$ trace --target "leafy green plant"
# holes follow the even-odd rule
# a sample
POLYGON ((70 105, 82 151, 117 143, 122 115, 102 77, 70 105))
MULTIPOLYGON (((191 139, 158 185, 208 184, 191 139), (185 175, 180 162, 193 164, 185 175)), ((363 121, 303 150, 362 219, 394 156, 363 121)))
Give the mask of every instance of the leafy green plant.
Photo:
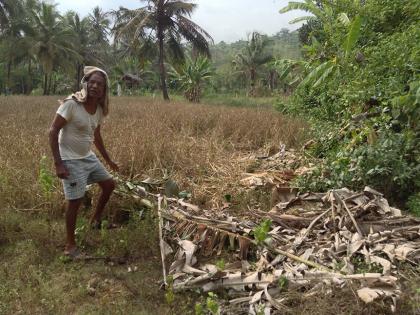
POLYGON ((420 217, 420 193, 417 193, 417 194, 410 196, 407 203, 408 208, 412 214, 418 217, 420 217))
POLYGON ((218 298, 216 294, 212 292, 209 292, 206 301, 206 308, 212 315, 216 315, 220 313, 220 307, 218 301, 217 303, 217 298, 218 298))
POLYGON ((268 237, 268 233, 270 230, 272 222, 270 219, 267 219, 263 221, 257 226, 253 229, 253 233, 254 237, 258 244, 262 245, 268 237))
POLYGON ((281 276, 278 280, 278 286, 281 291, 285 291, 287 289, 289 282, 288 280, 285 276, 281 276))
POLYGON ((48 161, 47 156, 43 155, 40 160, 40 164, 39 171, 38 180, 40 184, 45 197, 49 200, 52 190, 53 192, 54 186, 54 177, 52 173, 50 171, 47 165, 48 161))
MULTIPOLYGON (((360 7, 360 2, 343 1, 333 6, 327 3, 320 8, 309 1, 289 3, 284 12, 299 8, 312 13, 311 21, 316 21, 306 36, 312 40, 305 46, 307 58, 304 62, 312 71, 300 69, 300 75, 303 79, 291 98, 286 102, 279 102, 277 108, 283 112, 304 116, 312 123, 311 131, 317 143, 306 153, 317 158, 317 168, 294 181, 297 186, 309 190, 316 191, 345 186, 357 190, 368 184, 383 193, 392 203, 412 209, 417 206, 415 194, 419 190, 420 162, 419 131, 418 122, 420 118, 420 95, 418 47, 420 36, 417 30, 418 12, 412 9, 419 6, 414 1, 386 2, 373 0, 360 7)), ((284 69, 297 65, 285 62, 284 69)))
POLYGON ((179 67, 173 66, 171 71, 169 74, 174 84, 178 86, 179 89, 183 91, 185 97, 188 101, 198 103, 200 102, 202 92, 204 84, 210 80, 213 74, 213 72, 210 60, 207 57, 199 56, 195 59, 187 58, 184 64, 179 67))
POLYGON ((225 264, 226 264, 223 258, 218 260, 217 259, 215 266, 216 264, 216 266, 219 271, 223 271, 225 268, 225 264))
POLYGON ((206 314, 203 312, 205 311, 203 305, 200 303, 196 303, 195 306, 194 311, 195 309, 195 315, 202 315, 206 314))
POLYGON ((84 246, 84 242, 87 236, 87 235, 89 228, 89 224, 85 217, 80 216, 77 220, 76 224, 75 233, 77 245, 78 247, 83 248, 84 246))
POLYGON ((172 305, 175 299, 175 296, 173 288, 173 278, 171 275, 167 277, 167 286, 165 296, 166 303, 169 305, 172 305))
POLYGON ((200 303, 196 303, 195 306, 194 311, 195 309, 195 315, 203 315, 207 314, 214 315, 219 315, 220 313, 220 306, 217 300, 218 296, 214 293, 213 292, 209 292, 205 301, 206 302, 200 303))

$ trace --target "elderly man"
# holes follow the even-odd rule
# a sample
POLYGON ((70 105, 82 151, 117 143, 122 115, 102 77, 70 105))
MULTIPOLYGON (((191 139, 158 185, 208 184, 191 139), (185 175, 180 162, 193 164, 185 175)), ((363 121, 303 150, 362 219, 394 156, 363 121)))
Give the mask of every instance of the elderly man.
POLYGON ((96 209, 90 220, 91 226, 96 227, 101 227, 101 215, 115 187, 115 182, 91 149, 91 144, 94 143, 96 147, 112 170, 118 171, 118 165, 112 161, 105 148, 100 129, 103 119, 108 113, 108 77, 104 70, 94 67, 85 67, 82 82, 82 90, 71 95, 64 100, 58 109, 49 131, 49 142, 52 150, 57 176, 62 179, 65 197, 68 201, 66 216, 67 239, 65 249, 65 254, 75 258, 78 254, 75 239, 75 229, 78 210, 80 206, 88 184, 98 183, 101 189, 101 194, 98 201, 96 209))

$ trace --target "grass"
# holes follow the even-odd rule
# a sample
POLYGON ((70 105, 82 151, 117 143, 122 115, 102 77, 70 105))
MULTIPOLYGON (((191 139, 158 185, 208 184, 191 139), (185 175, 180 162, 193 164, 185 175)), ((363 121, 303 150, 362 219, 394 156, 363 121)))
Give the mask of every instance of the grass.
MULTIPOLYGON (((82 246, 87 253, 122 257, 122 263, 101 261, 83 262, 68 262, 61 254, 62 248, 63 224, 59 221, 50 221, 46 214, 31 215, 8 211, 0 216, 1 247, 0 266, 0 314, 170 314, 171 306, 166 303, 163 290, 159 289, 159 281, 161 280, 160 255, 154 221, 150 214, 142 221, 131 220, 129 224, 120 229, 113 230, 106 235, 100 231, 88 231, 83 239, 82 246), (129 267, 136 272, 128 272, 129 267)), ((184 314, 194 307, 194 299, 184 296, 176 296, 177 307, 172 314, 184 314)))

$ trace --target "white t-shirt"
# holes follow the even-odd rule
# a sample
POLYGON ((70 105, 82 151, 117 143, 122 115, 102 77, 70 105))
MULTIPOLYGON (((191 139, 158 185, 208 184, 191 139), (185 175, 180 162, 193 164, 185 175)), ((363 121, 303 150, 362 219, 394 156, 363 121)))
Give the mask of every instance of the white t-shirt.
POLYGON ((94 132, 98 125, 102 124, 103 114, 101 106, 97 106, 96 112, 92 115, 87 112, 82 104, 80 104, 73 100, 67 100, 58 108, 57 113, 67 121, 66 125, 60 130, 59 137, 59 149, 62 160, 81 159, 93 154, 94 154, 91 149, 91 145, 94 140, 94 132))

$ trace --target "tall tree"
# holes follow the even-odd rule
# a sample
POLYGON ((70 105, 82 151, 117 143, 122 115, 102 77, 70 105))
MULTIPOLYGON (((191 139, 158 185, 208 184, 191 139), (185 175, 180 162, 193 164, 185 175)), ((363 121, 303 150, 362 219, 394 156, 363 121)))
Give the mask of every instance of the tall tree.
POLYGON ((116 12, 116 19, 115 34, 117 40, 121 39, 126 40, 130 37, 132 41, 147 39, 152 39, 158 46, 159 55, 158 60, 162 92, 164 100, 169 100, 166 81, 166 72, 164 63, 165 59, 165 44, 170 54, 176 59, 183 60, 184 56, 181 40, 184 39, 191 43, 194 48, 208 56, 210 55, 209 48, 209 41, 213 41, 211 37, 205 30, 189 19, 193 11, 197 5, 186 1, 174 0, 142 0, 142 2, 147 2, 146 6, 134 10, 130 10, 123 8, 116 12))
POLYGON ((105 12, 98 6, 93 9, 92 13, 89 14, 88 18, 90 22, 91 34, 91 38, 95 44, 101 44, 108 43, 108 37, 110 33, 110 20, 108 17, 109 13, 105 12))
POLYGON ((237 54, 234 59, 233 62, 235 68, 245 73, 249 79, 250 85, 249 96, 255 96, 255 88, 257 76, 258 71, 261 66, 267 63, 272 59, 272 55, 265 52, 265 49, 268 43, 267 38, 257 32, 253 32, 245 47, 242 52, 237 54))
POLYGON ((25 31, 28 26, 27 22, 25 19, 25 12, 21 1, 0 0, 0 48, 3 59, 6 65, 6 88, 8 91, 11 87, 10 77, 13 66, 22 59, 27 50, 25 44, 24 37, 25 31))
POLYGON ((59 14, 54 5, 42 3, 39 12, 33 12, 36 32, 33 48, 36 56, 43 69, 44 75, 44 95, 49 94, 48 85, 48 79, 50 78, 55 66, 62 66, 67 67, 71 66, 73 60, 80 59, 80 55, 71 47, 73 47, 72 43, 74 39, 74 34, 68 25, 64 21, 59 14))
POLYGON ((74 39, 73 45, 75 49, 80 56, 80 59, 75 60, 75 79, 74 90, 78 89, 81 80, 83 67, 87 64, 95 64, 100 63, 95 52, 94 44, 91 40, 91 34, 92 26, 90 18, 86 17, 81 19, 79 15, 73 11, 69 11, 64 15, 65 22, 69 27, 73 33, 74 39))

